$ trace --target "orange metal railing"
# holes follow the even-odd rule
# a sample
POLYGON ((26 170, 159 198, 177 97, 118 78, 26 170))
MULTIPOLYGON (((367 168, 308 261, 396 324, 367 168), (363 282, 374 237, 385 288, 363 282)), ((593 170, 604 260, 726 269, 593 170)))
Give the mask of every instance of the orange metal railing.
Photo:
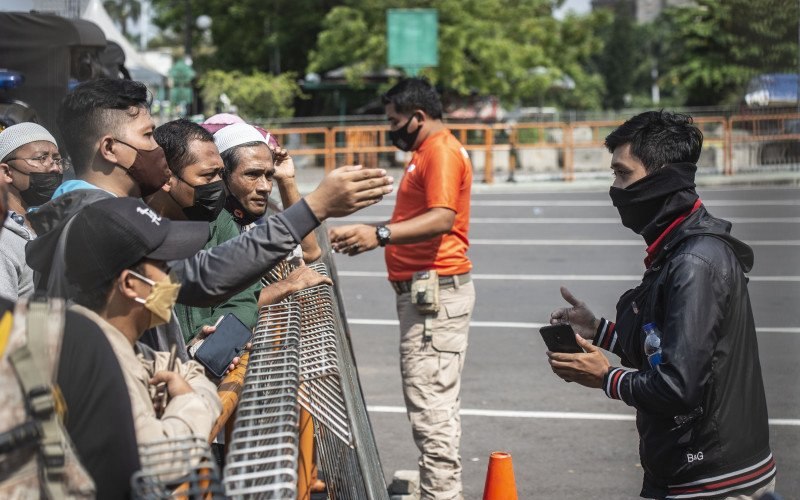
MULTIPOLYGON (((511 180, 516 172, 527 169, 544 171, 565 181, 575 180, 577 172, 597 173, 608 169, 608 158, 603 146, 604 139, 622 120, 597 120, 593 121, 480 124, 449 123, 448 126, 472 157, 477 171, 482 171, 484 183, 493 183, 496 170, 506 169, 511 180)), ((800 161, 800 113, 790 114, 766 115, 702 116, 693 119, 704 133, 704 158, 707 170, 727 175, 763 167, 789 166, 795 170, 800 161)), ((388 140, 388 125, 349 126, 272 129, 273 133, 282 144, 290 146, 293 156, 313 156, 310 165, 321 166, 328 172, 339 166, 353 164, 375 167, 397 164, 397 151, 388 140)))

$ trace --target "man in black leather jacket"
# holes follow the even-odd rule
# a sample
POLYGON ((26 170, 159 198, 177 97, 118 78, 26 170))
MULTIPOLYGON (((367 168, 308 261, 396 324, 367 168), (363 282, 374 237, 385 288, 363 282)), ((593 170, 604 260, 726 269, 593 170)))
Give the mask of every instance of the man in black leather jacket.
POLYGON ((695 191, 694 177, 703 137, 688 116, 663 112, 647 112, 633 117, 606 138, 615 179, 609 194, 625 226, 642 235, 647 244, 646 270, 640 285, 622 295, 617 305, 616 322, 599 319, 564 287, 560 291, 571 306, 551 313, 551 323, 569 322, 575 330, 585 354, 547 353, 553 372, 566 381, 604 390, 608 398, 619 399, 636 409, 644 480, 641 496, 648 498, 756 498, 774 490, 776 467, 770 450, 766 401, 758 355, 757 339, 745 274, 753 265, 752 249, 730 235, 731 223, 709 215, 695 191), (600 349, 608 350, 621 357, 623 367, 612 367, 600 349), (645 332, 647 324, 654 324, 653 333, 645 332))

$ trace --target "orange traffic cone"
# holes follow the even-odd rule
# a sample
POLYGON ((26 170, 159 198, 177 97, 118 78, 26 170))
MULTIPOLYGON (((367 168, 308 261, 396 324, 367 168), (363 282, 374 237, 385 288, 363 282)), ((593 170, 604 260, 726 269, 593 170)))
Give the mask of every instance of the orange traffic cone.
POLYGON ((490 456, 487 472, 483 500, 518 500, 511 454, 506 452, 492 452, 490 456))

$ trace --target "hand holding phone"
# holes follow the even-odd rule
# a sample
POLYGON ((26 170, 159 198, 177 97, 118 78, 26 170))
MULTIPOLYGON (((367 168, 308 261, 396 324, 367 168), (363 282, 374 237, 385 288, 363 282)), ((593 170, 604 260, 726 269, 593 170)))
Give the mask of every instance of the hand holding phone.
POLYGON ((216 326, 216 331, 205 339, 195 353, 195 360, 205 367, 211 374, 218 378, 222 378, 226 373, 227 369, 231 362, 245 350, 246 344, 250 341, 252 334, 251 330, 246 326, 233 314, 229 313, 222 318, 216 326))
POLYGON ((551 325, 547 325, 540 328, 540 333, 550 352, 571 353, 583 353, 584 351, 578 344, 575 337, 575 333, 570 325, 566 323, 551 325))

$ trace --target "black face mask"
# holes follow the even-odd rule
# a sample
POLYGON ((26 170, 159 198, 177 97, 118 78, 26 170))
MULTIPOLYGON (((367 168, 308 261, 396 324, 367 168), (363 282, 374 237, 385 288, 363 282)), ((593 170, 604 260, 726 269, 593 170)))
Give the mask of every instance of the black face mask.
POLYGON ((29 185, 28 189, 20 193, 23 200, 29 207, 37 207, 49 201, 52 197, 57 188, 61 185, 63 178, 63 174, 55 172, 49 173, 40 173, 34 172, 29 174, 29 185))
POLYGON ((10 167, 18 172, 29 177, 29 187, 24 191, 20 191, 20 195, 22 199, 28 207, 37 207, 49 201, 56 190, 62 182, 64 174, 56 172, 23 172, 13 167, 10 167))
MULTIPOLYGON (((226 195, 223 180, 209 183, 209 184, 194 186, 194 201, 192 206, 184 208, 183 212, 189 220, 200 221, 212 221, 216 219, 224 207, 226 195)), ((178 178, 189 186, 192 186, 182 179, 178 178)))
POLYGON ((420 132, 421 128, 419 125, 413 133, 408 132, 408 128, 415 115, 412 115, 403 127, 389 132, 389 137, 393 145, 403 151, 411 151, 412 148, 420 132))
POLYGON ((643 236, 648 243, 654 241, 660 234, 676 217, 690 209, 698 197, 695 191, 694 179, 696 168, 695 164, 682 163, 666 165, 623 189, 611 186, 609 194, 613 204, 617 208, 624 226, 643 236))

